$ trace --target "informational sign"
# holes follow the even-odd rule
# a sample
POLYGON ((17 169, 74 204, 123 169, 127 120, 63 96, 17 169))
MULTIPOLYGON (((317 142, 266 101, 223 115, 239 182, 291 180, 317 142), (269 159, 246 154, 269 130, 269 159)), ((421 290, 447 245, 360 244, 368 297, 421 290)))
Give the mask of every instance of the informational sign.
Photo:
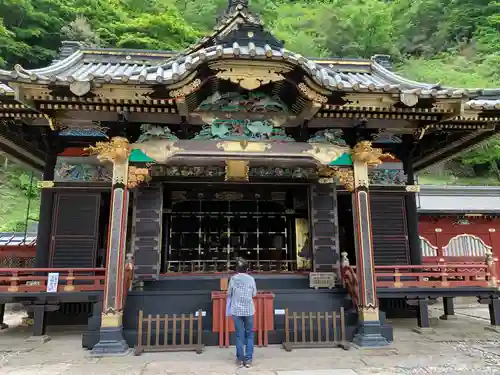
POLYGON ((58 286, 59 277, 59 273, 49 273, 48 275, 47 288, 47 292, 49 293, 53 293, 57 292, 58 286))

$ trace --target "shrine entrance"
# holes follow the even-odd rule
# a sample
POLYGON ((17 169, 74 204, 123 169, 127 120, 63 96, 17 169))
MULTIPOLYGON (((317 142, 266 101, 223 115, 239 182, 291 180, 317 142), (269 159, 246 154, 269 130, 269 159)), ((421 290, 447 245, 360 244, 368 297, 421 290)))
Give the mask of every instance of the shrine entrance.
POLYGON ((192 189, 182 189, 172 188, 168 194, 170 203, 169 216, 164 222, 169 235, 164 252, 164 268, 166 273, 207 273, 226 272, 234 269, 236 259, 241 257, 247 260, 253 272, 293 272, 307 269, 303 262, 297 263, 298 254, 301 249, 297 247, 296 228, 295 224, 299 216, 302 221, 307 220, 306 187, 279 188, 274 185, 257 185, 250 188, 236 185, 229 189, 225 187, 218 188, 192 185, 192 189), (302 198, 302 208, 298 207, 302 198))

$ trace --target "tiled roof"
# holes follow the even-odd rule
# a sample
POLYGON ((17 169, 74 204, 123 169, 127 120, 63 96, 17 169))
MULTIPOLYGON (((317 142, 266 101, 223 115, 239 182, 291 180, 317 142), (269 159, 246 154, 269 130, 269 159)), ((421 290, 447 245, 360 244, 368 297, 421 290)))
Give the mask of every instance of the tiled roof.
POLYGON ((5 233, 0 233, 0 246, 19 246, 23 245, 34 246, 36 245, 36 234, 30 233, 25 234, 24 232, 20 233, 11 232, 5 233))
POLYGON ((463 89, 443 88, 432 84, 420 83, 406 79, 388 70, 374 60, 345 59, 327 60, 312 60, 285 49, 274 49, 267 45, 260 47, 252 44, 242 45, 235 43, 230 47, 216 46, 201 49, 188 55, 173 57, 171 52, 159 52, 131 50, 96 49, 75 51, 72 55, 45 68, 28 70, 16 65, 14 71, 0 70, 0 80, 34 82, 45 84, 69 84, 76 81, 99 81, 126 84, 172 84, 181 80, 194 71, 200 64, 224 58, 238 58, 285 61, 300 67, 312 77, 315 82, 326 89, 350 92, 387 92, 407 94, 415 94, 420 97, 457 98, 472 94, 479 95, 479 89, 472 92, 463 89))
POLYGON ((431 186, 421 185, 421 190, 418 196, 417 203, 419 207, 419 212, 423 214, 428 213, 481 213, 485 214, 490 213, 496 213, 500 214, 500 187, 491 186, 431 186))

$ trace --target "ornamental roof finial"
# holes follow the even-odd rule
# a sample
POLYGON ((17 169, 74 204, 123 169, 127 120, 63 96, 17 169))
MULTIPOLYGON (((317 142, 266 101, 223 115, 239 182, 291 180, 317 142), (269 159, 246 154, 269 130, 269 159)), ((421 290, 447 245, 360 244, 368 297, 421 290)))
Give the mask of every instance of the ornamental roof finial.
POLYGON ((248 8, 249 4, 249 0, 228 0, 228 11, 235 10, 236 8, 240 8, 240 9, 244 8, 248 8))

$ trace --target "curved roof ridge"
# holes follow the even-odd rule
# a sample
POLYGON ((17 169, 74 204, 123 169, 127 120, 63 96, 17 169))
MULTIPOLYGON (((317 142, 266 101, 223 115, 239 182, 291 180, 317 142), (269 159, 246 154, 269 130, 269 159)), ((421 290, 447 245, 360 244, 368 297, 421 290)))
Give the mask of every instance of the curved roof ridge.
MULTIPOLYGON (((8 73, 12 76, 13 73, 25 78, 37 77, 38 76, 45 77, 50 76, 54 76, 64 71, 73 66, 78 62, 84 57, 84 52, 81 50, 77 50, 66 58, 48 66, 43 68, 29 70, 22 67, 21 65, 17 64, 14 67, 14 71, 8 73)), ((2 73, 0 71, 0 76, 2 73)))
POLYGON ((407 85, 407 88, 417 88, 430 90, 439 87, 439 83, 432 84, 428 83, 424 83, 408 79, 401 76, 391 71, 384 67, 372 58, 372 70, 376 73, 380 75, 384 78, 396 84, 401 85, 407 85))
MULTIPOLYGON (((274 58, 279 61, 284 61, 298 66, 305 70, 317 84, 323 87, 331 89, 335 89, 351 87, 351 83, 347 80, 343 79, 341 75, 328 68, 317 63, 299 54, 284 48, 278 49, 273 48, 269 45, 257 46, 252 43, 244 44, 233 43, 232 47, 225 47, 221 44, 198 50, 188 55, 184 55, 180 56, 176 59, 172 59, 157 65, 145 68, 141 68, 130 73, 130 78, 134 79, 133 75, 140 81, 144 82, 148 80, 148 75, 172 69, 172 80, 177 81, 183 78, 194 70, 199 65, 204 62, 227 58, 232 58, 236 59, 245 56, 263 61, 274 58)), ((116 79, 121 79, 117 75, 116 79)))

